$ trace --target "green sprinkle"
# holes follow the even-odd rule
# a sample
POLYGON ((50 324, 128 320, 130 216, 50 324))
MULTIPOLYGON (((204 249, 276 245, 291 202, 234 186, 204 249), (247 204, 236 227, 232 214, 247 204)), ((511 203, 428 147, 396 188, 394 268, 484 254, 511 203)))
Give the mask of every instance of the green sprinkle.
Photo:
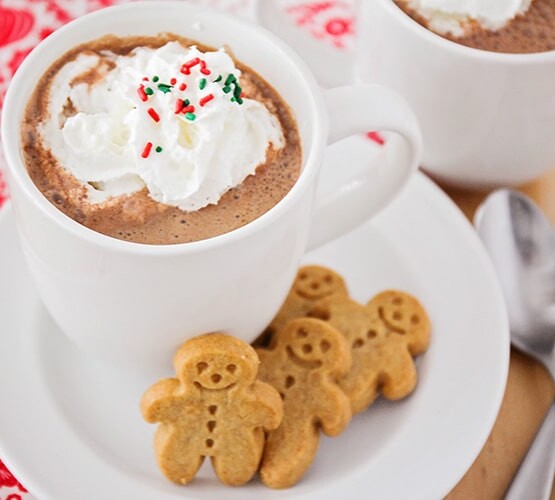
POLYGON ((162 147, 158 146, 155 149, 156 152, 159 153, 163 151, 162 147))
POLYGON ((158 84, 158 89, 164 93, 166 93, 170 92, 173 87, 172 86, 167 84, 161 83, 162 84, 158 84))
POLYGON ((189 106, 190 105, 190 101, 189 99, 185 99, 183 103, 183 107, 189 106))
POLYGON ((239 98, 240 97, 242 92, 242 88, 237 84, 236 85, 233 94, 235 98, 239 98))
POLYGON ((222 78, 223 78, 221 74, 214 80, 214 82, 218 82, 222 80, 222 78))
POLYGON ((231 91, 231 87, 226 85, 227 86, 224 86, 222 90, 223 90, 224 93, 229 93, 231 91))
POLYGON ((196 117, 196 115, 192 113, 186 113, 185 116, 185 118, 191 121, 194 121, 196 117))
POLYGON ((236 101, 239 105, 243 104, 243 99, 241 97, 238 97, 237 96, 236 101))
POLYGON ((157 82, 159 81, 159 77, 158 76, 154 76, 152 80, 152 81, 156 83, 157 82))
POLYGON ((145 89, 145 93, 148 95, 153 95, 154 92, 152 88, 148 87, 145 89))
POLYGON ((226 86, 228 86, 232 83, 236 82, 236 78, 233 74, 229 74, 224 83, 225 83, 226 86))
POLYGON ((207 82, 206 78, 202 78, 199 83, 199 89, 202 90, 204 89, 207 83, 207 82))

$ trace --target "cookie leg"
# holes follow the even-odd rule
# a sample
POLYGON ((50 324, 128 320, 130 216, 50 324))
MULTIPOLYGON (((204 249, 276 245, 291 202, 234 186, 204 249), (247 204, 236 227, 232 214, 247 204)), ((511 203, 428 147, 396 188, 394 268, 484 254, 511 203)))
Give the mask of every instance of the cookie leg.
POLYGON ((261 466, 259 471, 261 481, 267 486, 274 488, 287 488, 297 483, 307 470, 312 462, 317 451, 319 440, 319 431, 312 422, 293 422, 289 424, 284 421, 280 427, 270 433, 267 439, 261 466))
POLYGON ((225 484, 231 486, 239 486, 245 484, 254 476, 258 469, 262 455, 264 443, 264 431, 259 428, 254 430, 254 435, 247 435, 242 439, 236 438, 226 446, 221 447, 226 451, 212 458, 212 464, 218 478, 225 484))
POLYGON ((190 449, 188 439, 182 438, 161 425, 158 430, 155 437, 155 447, 158 465, 163 473, 170 481, 180 484, 186 484, 192 481, 196 475, 204 460, 204 457, 190 449))

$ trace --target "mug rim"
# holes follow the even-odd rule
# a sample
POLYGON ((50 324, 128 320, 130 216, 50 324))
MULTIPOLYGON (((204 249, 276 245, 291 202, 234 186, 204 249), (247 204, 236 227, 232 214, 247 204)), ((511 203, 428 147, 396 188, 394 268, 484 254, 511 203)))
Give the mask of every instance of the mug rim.
MULTIPOLYGON (((100 9, 75 19, 61 27, 35 47, 20 65, 8 87, 2 112, 1 134, 7 170, 23 192, 27 202, 32 203, 58 226, 90 244, 109 250, 142 255, 172 255, 208 251, 247 237, 280 218, 299 197, 303 196, 313 179, 326 143, 328 120, 324 111, 323 97, 317 82, 304 61, 284 42, 271 32, 258 24, 217 10, 188 2, 173 0, 143 0, 100 9), (50 203, 32 180, 21 156, 20 122, 17 126, 17 131, 13 132, 13 126, 6 117, 12 114, 12 108, 17 108, 17 93, 18 83, 32 73, 33 63, 48 54, 48 49, 53 43, 78 29, 81 25, 96 19, 114 15, 124 16, 126 11, 155 9, 161 12, 166 7, 177 7, 197 13, 208 11, 224 25, 234 25, 243 30, 247 30, 277 47, 283 56, 292 62, 306 86, 304 91, 309 103, 311 146, 308 151, 303 145, 301 170, 298 179, 286 195, 265 213, 241 227, 213 237, 186 243, 149 244, 117 239, 89 228, 77 222, 50 203)), ((49 65, 56 60, 57 56, 49 59, 49 65)), ((27 100, 29 95, 19 98, 27 100)))
POLYGON ((457 53, 460 56, 480 59, 484 61, 511 64, 528 64, 555 61, 555 49, 541 52, 519 53, 495 52, 466 46, 445 38, 420 24, 410 16, 404 12, 397 6, 393 0, 380 0, 386 10, 391 15, 396 18, 408 29, 417 36, 421 37, 432 43, 442 46, 446 50, 457 53))

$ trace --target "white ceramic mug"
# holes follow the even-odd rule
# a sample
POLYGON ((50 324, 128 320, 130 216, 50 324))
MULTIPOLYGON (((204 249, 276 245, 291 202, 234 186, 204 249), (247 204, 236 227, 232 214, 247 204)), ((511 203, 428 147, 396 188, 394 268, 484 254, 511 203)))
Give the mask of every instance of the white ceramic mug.
POLYGON ((418 24, 394 4, 393 0, 358 0, 356 49, 351 53, 334 50, 304 34, 287 19, 276 0, 259 0, 258 14, 261 21, 279 35, 290 41, 324 84, 333 85, 353 80, 382 84, 399 92, 413 108, 421 124, 424 141, 423 166, 441 181, 471 187, 486 187, 517 184, 533 179, 555 165, 555 87, 553 83, 555 72, 555 51, 532 54, 503 54, 474 49, 449 41, 418 24), (330 73, 329 66, 340 70, 330 73))
POLYGON ((423 166, 440 179, 453 183, 472 186, 488 186, 504 184, 516 184, 531 180, 555 165, 555 87, 553 83, 555 72, 555 51, 532 54, 503 54, 474 49, 447 40, 421 26, 403 12, 390 0, 360 1, 361 21, 359 28, 358 70, 363 80, 387 85, 401 93, 413 107, 421 123, 424 139, 423 166))
POLYGON ((148 376, 156 376, 169 372, 173 350, 188 337, 204 332, 224 330, 251 342, 275 314, 289 289, 304 251, 341 235, 376 213, 397 194, 418 165, 421 155, 421 138, 415 117, 401 97, 379 86, 352 86, 322 92, 302 61, 281 41, 258 26, 187 2, 147 2, 128 4, 99 11, 68 24, 41 43, 22 64, 12 82, 6 98, 2 120, 2 134, 13 206, 24 253, 45 305, 64 332, 85 351, 120 366, 148 376), (114 239, 91 230, 70 219, 46 200, 30 179, 22 160, 19 129, 24 107, 39 77, 58 56, 78 44, 105 35, 154 35, 161 32, 173 32, 215 47, 228 45, 238 59, 255 69, 275 87, 292 109, 299 126, 303 150, 303 164, 300 178, 285 198, 263 216, 235 231, 202 241, 173 245, 146 245, 114 239), (321 198, 315 199, 316 184, 326 144, 357 133, 376 129, 397 132, 400 138, 387 147, 388 166, 376 172, 369 172, 321 198))

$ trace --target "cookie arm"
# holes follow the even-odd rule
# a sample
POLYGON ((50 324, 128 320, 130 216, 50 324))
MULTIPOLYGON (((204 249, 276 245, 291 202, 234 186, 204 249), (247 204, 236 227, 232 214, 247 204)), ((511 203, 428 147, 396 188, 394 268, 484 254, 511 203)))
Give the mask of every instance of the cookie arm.
POLYGON ((172 410, 178 401, 175 392, 179 386, 179 382, 176 378, 161 379, 146 391, 141 399, 140 406, 143 417, 148 423, 153 423, 165 420, 171 415, 172 410))
POLYGON ((283 403, 277 391, 269 384, 257 380, 253 385, 252 390, 253 401, 252 408, 249 417, 255 427, 262 427, 267 431, 276 429, 280 424, 283 418, 283 403))
POLYGON ((343 392, 340 388, 334 385, 330 385, 323 392, 323 398, 317 416, 323 432, 327 435, 332 437, 340 434, 346 427, 350 421, 352 416, 350 400, 343 392))
POLYGON ((409 395, 415 389, 417 381, 417 373, 413 358, 407 349, 405 348, 393 351, 389 359, 386 360, 381 371, 382 386, 381 390, 384 397, 390 400, 399 400, 409 395))

